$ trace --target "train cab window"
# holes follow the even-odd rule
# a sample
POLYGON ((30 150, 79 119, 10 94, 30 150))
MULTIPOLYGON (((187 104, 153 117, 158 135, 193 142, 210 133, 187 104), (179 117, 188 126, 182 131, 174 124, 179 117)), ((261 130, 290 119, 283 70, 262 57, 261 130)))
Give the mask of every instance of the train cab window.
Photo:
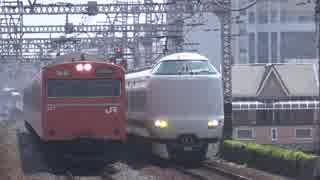
POLYGON ((156 65, 152 71, 153 74, 160 75, 175 75, 192 74, 197 75, 197 74, 201 75, 206 74, 216 74, 217 72, 215 68, 208 61, 200 60, 171 60, 169 61, 163 61, 156 65))
POLYGON ((113 97, 120 96, 121 85, 121 81, 119 80, 101 79, 97 80, 49 80, 48 83, 48 97, 51 98, 79 98, 84 97, 88 98, 88 97, 92 98, 103 97, 113 97))

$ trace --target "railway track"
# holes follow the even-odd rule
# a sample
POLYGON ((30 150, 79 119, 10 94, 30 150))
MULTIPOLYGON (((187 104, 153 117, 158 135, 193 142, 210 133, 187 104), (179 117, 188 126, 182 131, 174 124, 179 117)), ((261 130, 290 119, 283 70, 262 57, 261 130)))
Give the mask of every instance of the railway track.
POLYGON ((70 172, 65 172, 67 173, 56 175, 58 174, 46 173, 34 174, 30 176, 26 176, 30 179, 35 180, 44 180, 42 179, 51 180, 113 180, 117 179, 111 176, 113 175, 105 173, 88 176, 83 176, 75 175, 70 172))
POLYGON ((205 180, 253 180, 252 178, 246 177, 230 171, 228 171, 222 168, 216 166, 207 162, 203 163, 197 168, 189 169, 188 169, 178 166, 174 167, 176 170, 186 175, 193 177, 194 179, 205 180))
POLYGON ((209 180, 253 180, 253 178, 243 176, 234 172, 227 170, 216 165, 212 163, 206 161, 197 165, 186 165, 184 162, 183 164, 176 162, 159 158, 155 156, 152 156, 147 159, 142 160, 134 159, 123 162, 126 164, 135 169, 141 169, 141 167, 146 167, 151 166, 155 168, 159 173, 155 173, 156 178, 163 179, 173 179, 165 176, 166 172, 171 170, 176 172, 179 174, 189 177, 191 177, 186 179, 209 180), (161 174, 160 176, 159 178, 159 174, 161 174))
POLYGON ((220 167, 218 167, 208 162, 206 162, 201 165, 201 167, 206 169, 209 170, 213 171, 231 179, 236 180, 253 180, 252 178, 243 176, 239 174, 229 171, 226 170, 220 167))
POLYGON ((115 180, 111 175, 104 173, 100 175, 94 176, 88 176, 90 177, 82 176, 76 176, 71 173, 72 172, 67 172, 66 175, 59 176, 51 175, 54 177, 51 179, 56 180, 115 180))

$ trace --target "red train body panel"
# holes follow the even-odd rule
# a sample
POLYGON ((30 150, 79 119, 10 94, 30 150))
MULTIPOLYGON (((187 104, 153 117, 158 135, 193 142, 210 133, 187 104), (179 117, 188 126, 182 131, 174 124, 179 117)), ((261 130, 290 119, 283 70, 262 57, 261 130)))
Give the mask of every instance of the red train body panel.
POLYGON ((51 65, 44 68, 33 81, 32 85, 24 90, 23 106, 25 119, 27 123, 38 136, 44 141, 70 141, 85 138, 112 141, 126 141, 125 85, 124 82, 124 69, 120 66, 104 62, 90 61, 78 61, 51 65))

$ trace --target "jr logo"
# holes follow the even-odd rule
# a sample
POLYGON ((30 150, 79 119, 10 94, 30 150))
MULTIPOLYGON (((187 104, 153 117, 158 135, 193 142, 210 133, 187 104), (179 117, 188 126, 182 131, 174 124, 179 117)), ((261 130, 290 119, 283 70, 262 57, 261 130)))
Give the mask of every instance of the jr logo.
POLYGON ((117 113, 118 109, 117 107, 109 107, 105 109, 105 112, 106 114, 117 113))

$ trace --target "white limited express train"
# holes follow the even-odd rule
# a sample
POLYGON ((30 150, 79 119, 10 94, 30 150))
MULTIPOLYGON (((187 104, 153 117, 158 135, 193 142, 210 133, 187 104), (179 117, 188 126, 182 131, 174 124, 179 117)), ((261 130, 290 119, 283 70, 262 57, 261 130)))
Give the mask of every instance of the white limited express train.
POLYGON ((167 159, 188 160, 193 160, 200 161, 206 159, 217 143, 222 136, 223 123, 224 119, 223 114, 223 98, 222 79, 221 75, 209 61, 208 58, 196 53, 176 53, 161 58, 151 69, 126 74, 127 108, 128 126, 128 133, 137 137, 141 140, 151 143, 153 153, 167 159))

